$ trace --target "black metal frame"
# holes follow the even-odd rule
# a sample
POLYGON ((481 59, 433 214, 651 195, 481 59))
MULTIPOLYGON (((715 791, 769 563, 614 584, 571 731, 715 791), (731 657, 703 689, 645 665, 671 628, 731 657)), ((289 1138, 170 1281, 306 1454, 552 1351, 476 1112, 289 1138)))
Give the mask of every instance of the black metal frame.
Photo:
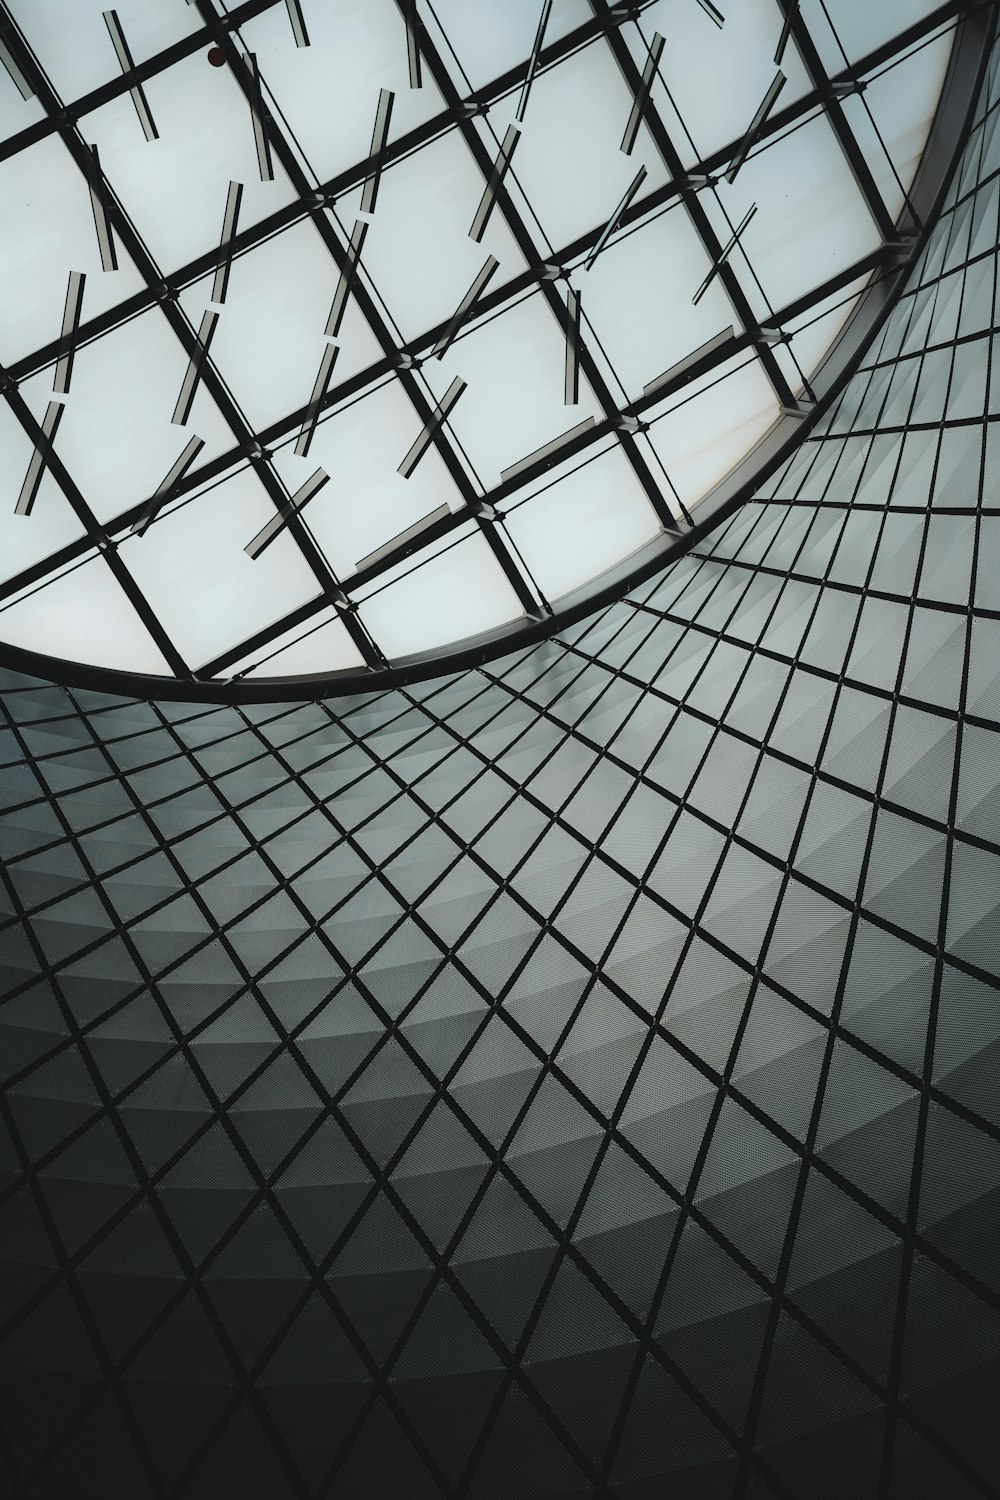
MULTIPOLYGON (((344 581, 337 578, 302 522, 292 513, 287 524, 319 584, 321 593, 191 674, 114 550, 149 508, 148 497, 100 527, 53 451, 45 456, 86 530, 83 537, 0 586, 0 602, 100 548, 176 677, 172 679, 94 667, 0 645, 0 661, 56 680, 145 697, 221 702, 258 701, 372 689, 472 666, 533 642, 619 595, 692 545, 771 474, 830 403, 862 355, 895 297, 941 199, 964 134, 996 18, 997 4, 950 0, 925 19, 834 77, 825 74, 794 0, 779 0, 811 77, 813 90, 792 105, 769 114, 756 149, 821 107, 828 117, 885 241, 883 247, 758 325, 734 272, 723 264, 718 273, 746 330, 647 395, 620 408, 585 345, 578 355, 603 414, 558 452, 561 460, 613 436, 665 529, 650 545, 552 609, 522 572, 495 522, 495 506, 540 476, 553 460, 544 456, 519 466, 516 478, 480 494, 442 425, 433 438, 465 505, 344 581), (786 416, 700 505, 691 529, 681 532, 635 437, 646 409, 744 351, 756 355, 782 406, 794 407, 794 398, 766 335, 867 273, 874 276, 846 328, 807 388, 818 398, 808 417, 786 416), (477 524, 524 608, 524 618, 481 637, 389 665, 362 625, 353 596, 415 551, 470 523, 477 524), (958 27, 949 73, 923 161, 899 225, 892 226, 864 158, 839 106, 841 92, 954 19, 958 27), (276 679, 211 679, 332 606, 365 661, 365 671, 276 679)), ((296 201, 164 279, 114 195, 108 194, 109 220, 146 280, 146 290, 79 328, 79 341, 85 343, 158 303, 190 356, 197 350, 197 335, 176 304, 179 290, 292 223, 311 216, 338 268, 347 255, 325 210, 341 194, 363 182, 371 166, 367 158, 315 191, 285 137, 269 118, 268 140, 297 192, 296 201)), ((95 163, 76 126, 81 116, 211 42, 223 49, 238 85, 249 94, 253 82, 233 36, 241 25, 280 0, 248 0, 223 19, 211 0, 194 0, 205 28, 65 108, 1 5, 0 28, 46 109, 46 119, 0 145, 0 160, 58 129, 87 180, 93 182, 95 163)), ((385 166, 457 124, 486 182, 494 167, 473 115, 526 80, 530 59, 463 100, 423 26, 419 28, 421 58, 445 99, 447 111, 386 147, 385 166)), ((203 378, 238 440, 236 448, 181 478, 177 498, 249 459, 279 514, 289 512, 289 496, 268 461, 268 447, 301 428, 308 405, 256 434, 248 428, 218 371, 205 359, 203 378)), ((352 292, 384 351, 376 364, 328 390, 319 410, 330 409, 392 372, 424 423, 434 407, 416 372, 447 327, 440 325, 400 347, 365 287, 356 280, 352 292)), ((570 316, 555 273, 593 249, 604 224, 557 251, 542 255, 503 186, 496 204, 530 269, 477 300, 477 318, 537 286, 564 331, 570 316)), ((721 250, 691 177, 714 178, 740 145, 734 141, 686 171, 654 107, 643 114, 671 180, 632 203, 622 218, 623 227, 672 202, 682 202, 712 259, 721 250)), ((605 0, 590 0, 594 19, 540 52, 541 68, 604 36, 635 98, 643 80, 619 31, 624 21, 641 13, 642 4, 615 16, 605 0)), ((39 430, 16 390, 20 381, 59 359, 60 339, 0 372, 0 385, 17 418, 37 443, 39 430)), ((397 0, 403 38, 408 6, 397 0)))

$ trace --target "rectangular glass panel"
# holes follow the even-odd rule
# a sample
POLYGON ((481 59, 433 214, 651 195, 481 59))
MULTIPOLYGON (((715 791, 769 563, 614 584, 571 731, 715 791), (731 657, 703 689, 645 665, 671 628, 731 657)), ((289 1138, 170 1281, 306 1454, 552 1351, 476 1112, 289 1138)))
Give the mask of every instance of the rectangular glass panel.
POLYGON ((661 526, 618 443, 562 480, 550 486, 507 513, 504 524, 537 584, 548 599, 554 600, 589 581, 657 535, 661 526))
POLYGON ((244 467, 221 484, 161 513, 143 537, 129 536, 120 546, 121 556, 179 649, 193 666, 200 665, 317 594, 320 586, 286 529, 255 562, 245 555, 244 547, 276 512, 254 471, 244 467))
POLYGON ((145 284, 118 243, 118 271, 103 273, 87 180, 74 161, 61 137, 53 134, 0 163, 0 198, 4 204, 3 232, 0 236, 0 283, 7 289, 0 321, 0 359, 8 364, 59 338, 69 272, 82 270, 87 276, 82 308, 83 323, 142 289, 145 284))
POLYGON ((0 631, 4 642, 34 651, 121 670, 170 676, 170 671, 103 557, 94 556, 0 610, 0 631))
MULTIPOLYGON (((339 578, 350 577, 361 559, 445 502, 457 509, 461 499, 436 448, 431 444, 408 481, 398 473, 398 466, 424 423, 395 378, 319 424, 307 458, 298 458, 286 448, 275 456, 275 467, 293 491, 320 465, 330 476, 330 482, 305 515, 306 522, 339 578)), ((438 381, 434 389, 442 396, 445 386, 438 381)))
POLYGON ((475 533, 450 546, 368 598, 359 607, 359 616, 389 657, 407 656, 484 632, 519 617, 523 610, 484 537, 475 533))
POLYGON ((86 116, 81 125, 88 142, 97 143, 104 172, 163 272, 170 272, 218 246, 230 180, 244 184, 239 226, 245 230, 295 198, 280 161, 273 159, 274 181, 261 182, 250 105, 228 68, 213 69, 200 53, 179 62, 144 85, 160 139, 145 141, 129 96, 114 99, 86 116))

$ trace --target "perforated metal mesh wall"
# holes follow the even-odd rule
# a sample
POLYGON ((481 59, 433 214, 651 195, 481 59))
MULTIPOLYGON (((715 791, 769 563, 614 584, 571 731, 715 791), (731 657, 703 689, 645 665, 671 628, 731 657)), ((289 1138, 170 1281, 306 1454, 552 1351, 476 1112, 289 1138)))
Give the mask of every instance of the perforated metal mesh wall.
POLYGON ((993 367, 1000 190, 998 61, 943 218, 866 368, 784 473, 706 545, 591 623, 495 668, 361 700, 244 709, 126 702, 5 674, 0 1144, 5 1172, 0 1208, 3 1494, 49 1500, 425 1496, 954 1497, 1000 1494, 995 1436, 1000 1325, 997 1195, 1000 1182, 1000 733, 1000 381, 993 367))

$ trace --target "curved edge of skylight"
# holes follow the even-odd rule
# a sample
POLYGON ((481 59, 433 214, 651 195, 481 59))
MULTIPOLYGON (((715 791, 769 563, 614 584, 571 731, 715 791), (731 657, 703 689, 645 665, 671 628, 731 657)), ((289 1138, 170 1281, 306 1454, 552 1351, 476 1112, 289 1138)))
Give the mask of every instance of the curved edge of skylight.
POLYGON ((885 263, 861 291, 809 382, 818 400, 805 416, 783 416, 712 490, 698 500, 692 527, 681 536, 671 531, 661 533, 586 584, 560 597, 557 608, 543 618, 520 616, 472 637, 391 661, 383 669, 358 672, 352 668, 280 678, 263 677, 171 679, 55 658, 0 642, 0 658, 15 671, 120 696, 146 696, 177 701, 254 702, 370 692, 466 669, 523 649, 583 619, 654 576, 670 558, 681 555, 739 507, 788 460, 815 425, 827 415, 849 376, 859 367, 922 252, 931 226, 947 197, 969 127, 998 19, 995 9, 981 6, 960 17, 944 84, 908 196, 920 229, 912 238, 912 220, 898 227, 910 240, 895 262, 885 263))

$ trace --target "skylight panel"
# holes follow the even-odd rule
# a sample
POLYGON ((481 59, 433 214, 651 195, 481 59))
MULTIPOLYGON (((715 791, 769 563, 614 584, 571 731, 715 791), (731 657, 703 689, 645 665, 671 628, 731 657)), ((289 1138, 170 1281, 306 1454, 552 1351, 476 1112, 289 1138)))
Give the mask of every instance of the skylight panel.
MULTIPOLYGON (((877 247, 882 238, 856 188, 846 159, 826 119, 817 116, 764 149, 750 155, 733 186, 719 195, 730 222, 737 224, 753 204, 757 210, 741 237, 731 262, 750 301, 762 321, 767 321, 768 311, 791 302, 810 287, 821 283, 877 247), (795 195, 787 192, 790 177, 800 185, 795 195), (753 278, 758 278, 764 293, 758 291, 753 278)), ((718 234, 724 234, 720 215, 718 234)), ((714 220, 717 211, 709 205, 714 220)))
POLYGON ((129 98, 115 98, 87 115, 81 125, 87 141, 98 144, 103 171, 164 273, 171 273, 218 246, 220 224, 231 180, 244 184, 240 208, 240 228, 245 231, 288 203, 294 196, 279 162, 274 162, 274 181, 261 181, 250 107, 228 68, 211 69, 202 53, 180 60, 156 78, 155 105, 159 140, 146 142, 137 127, 129 98))
POLYGON ((802 17, 808 26, 827 70, 832 73, 842 71, 846 65, 874 51, 892 38, 939 9, 940 0, 892 0, 892 4, 880 5, 869 4, 864 0, 838 0, 835 5, 817 0, 799 0, 802 17))
MULTIPOLYGON (((269 101, 317 180, 323 183, 367 159, 373 118, 380 87, 394 92, 392 135, 396 141, 443 111, 444 103, 433 79, 424 67, 420 89, 410 87, 405 18, 395 0, 337 0, 337 4, 301 0, 310 40, 309 48, 295 48, 284 6, 275 5, 239 28, 243 45, 256 54, 269 101)), ((422 21, 427 13, 422 0, 417 1, 422 21)))
MULTIPOLYGON (((812 401, 814 370, 868 276, 905 264, 912 226, 894 227, 927 138, 955 32, 926 25, 909 58, 832 101, 808 28, 823 33, 826 65, 835 26, 849 51, 924 9, 914 0, 869 16, 857 0, 828 0, 824 34, 815 0, 594 5, 588 0, 336 0, 275 0, 241 26, 218 0, 16 0, 0 37, 0 132, 43 121, 0 150, 0 273, 11 292, 0 311, 0 458, 7 481, 0 521, 0 615, 78 572, 99 580, 95 551, 127 594, 160 669, 217 673, 313 670, 367 670, 531 617, 639 551, 650 557, 753 475, 757 439, 780 445, 812 401)), ((66 656, 80 651, 70 616, 54 612, 66 656)))
POLYGON ((246 543, 275 516, 275 508, 254 472, 245 466, 215 485, 162 512, 145 536, 129 536, 120 544, 119 555, 186 660, 196 667, 253 634, 257 629, 317 595, 320 585, 285 529, 256 562, 244 550, 246 543))
POLYGON ((406 656, 434 649, 488 631, 517 619, 522 613, 521 606, 481 535, 468 535, 360 602, 358 615, 374 637, 385 644, 383 648, 393 656, 406 656), (473 588, 466 587, 466 580, 473 580, 473 588))
POLYGON ((72 567, 6 607, 0 607, 0 630, 4 641, 27 650, 57 656, 66 652, 68 639, 73 641, 74 659, 117 670, 171 676, 168 665, 143 626, 127 596, 103 557, 93 556, 80 565, 72 567), (99 609, 93 608, 96 599, 102 601, 99 609))
MULTIPOLYGON (((583 234, 603 226, 642 166, 648 173, 643 195, 666 181, 666 172, 643 131, 628 158, 619 147, 633 107, 633 98, 605 43, 600 48, 588 47, 565 59, 559 66, 536 76, 513 166, 514 184, 507 184, 524 220, 540 224, 539 243, 557 252, 583 234)), ((485 138, 488 126, 498 137, 516 111, 516 99, 513 95, 495 105, 486 121, 475 122, 485 138)))
MULTIPOLYGON (((48 0, 7 0, 7 10, 42 63, 57 92, 66 100, 74 100, 117 77, 122 70, 103 18, 103 13, 108 10, 107 0, 48 0)), ((197 32, 203 24, 197 10, 180 3, 167 5, 160 0, 122 0, 116 9, 130 52, 136 63, 147 62, 172 44, 197 32)), ((156 106, 156 90, 148 89, 152 108, 156 106)), ((132 128, 136 131, 136 115, 132 112, 132 128)))
MULTIPOLYGON (((397 467, 423 426, 422 420, 395 377, 343 409, 336 409, 316 429, 307 460, 295 457, 288 448, 275 453, 273 465, 292 491, 319 465, 330 475, 329 496, 308 510, 305 520, 336 575, 343 581, 353 575, 358 561, 444 503, 457 511, 461 499, 436 448, 431 444, 408 480, 399 475, 397 467)), ((443 396, 448 386, 435 363, 433 374, 435 390, 443 396)))
POLYGON ((70 272, 81 271, 88 275, 86 318, 90 319, 142 289, 143 284, 128 258, 121 251, 117 273, 102 274, 100 252, 95 234, 88 182, 57 135, 46 137, 0 163, 0 189, 5 207, 0 235, 0 279, 6 288, 17 288, 17 295, 6 295, 0 313, 0 359, 9 364, 32 351, 49 345, 57 334, 61 305, 70 272), (46 184, 44 192, 37 191, 40 181, 46 184))
MULTIPOLYGON (((520 64, 527 68, 538 26, 543 0, 518 0, 515 4, 497 5, 491 0, 437 0, 433 8, 435 21, 428 15, 426 23, 461 91, 475 90, 520 64)), ((570 32, 594 19, 588 0, 554 0, 546 22, 543 46, 550 47, 570 32)))
MULTIPOLYGON (((568 426, 564 401, 565 335, 538 293, 478 327, 455 344, 440 366, 445 377, 462 374, 468 387, 450 422, 476 473, 487 487, 497 484, 501 471, 525 457, 568 426), (495 414, 503 411, 505 419, 498 421, 495 414)), ((580 382, 579 420, 601 414, 585 379, 580 382)))
POLYGON ((776 396, 755 361, 744 355, 693 383, 693 392, 684 390, 668 398, 662 411, 655 407, 645 415, 650 425, 648 437, 682 503, 691 511, 713 485, 722 479, 771 426, 777 415, 776 396))
POLYGON ((504 525, 524 558, 531 575, 549 601, 557 599, 584 584, 658 535, 660 526, 617 443, 597 457, 574 470, 571 483, 553 483, 522 504, 506 510, 504 525))
MULTIPOLYGON (((703 156, 741 141, 775 75, 774 57, 783 27, 783 12, 775 0, 742 0, 725 8, 725 26, 718 30, 706 14, 695 14, 687 26, 677 26, 675 0, 659 0, 643 10, 638 27, 625 26, 622 31, 641 70, 648 55, 647 41, 657 29, 669 39, 658 68, 660 81, 654 82, 650 98, 657 108, 667 90, 698 153, 703 156), (714 87, 705 87, 705 65, 709 58, 714 87)), ((783 108, 809 91, 810 80, 793 45, 785 49, 780 68, 788 78, 781 100, 783 108)))
MULTIPOLYGON (((370 223, 362 257, 364 270, 406 342, 449 320, 488 255, 492 255, 500 266, 498 286, 524 269, 525 261, 499 214, 492 215, 479 243, 469 237, 469 227, 484 190, 483 178, 458 130, 451 130, 428 144, 414 156, 385 170, 377 211, 370 223)), ((344 201, 343 212, 347 212, 356 194, 344 201)))
POLYGON ((585 278, 585 311, 612 368, 630 397, 638 395, 646 384, 734 320, 731 303, 716 279, 696 306, 691 298, 711 267, 707 254, 683 206, 676 203, 634 233, 620 235, 610 244, 585 278))

